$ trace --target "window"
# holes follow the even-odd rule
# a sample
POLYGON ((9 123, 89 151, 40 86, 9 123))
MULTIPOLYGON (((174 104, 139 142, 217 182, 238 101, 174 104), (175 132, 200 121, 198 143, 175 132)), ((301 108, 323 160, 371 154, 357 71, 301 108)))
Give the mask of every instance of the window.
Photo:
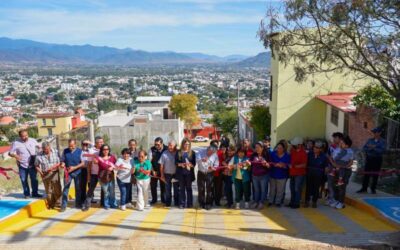
POLYGON ((44 117, 42 120, 43 126, 46 126, 46 119, 44 117))
POLYGON ((51 128, 49 128, 47 129, 48 133, 49 136, 53 135, 53 132, 51 128))
POLYGON ((52 125, 55 126, 55 119, 53 117, 52 121, 52 125))
POLYGON ((338 126, 339 114, 339 110, 335 108, 332 107, 331 110, 331 117, 330 119, 332 124, 336 125, 337 126, 338 126))

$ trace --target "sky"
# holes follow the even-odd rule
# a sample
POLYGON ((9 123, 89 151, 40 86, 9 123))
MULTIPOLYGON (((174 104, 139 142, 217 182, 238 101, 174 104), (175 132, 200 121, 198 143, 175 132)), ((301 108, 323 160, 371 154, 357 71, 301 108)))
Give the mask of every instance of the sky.
POLYGON ((237 54, 251 56, 266 51, 257 37, 257 31, 261 20, 270 5, 280 5, 279 1, 267 0, 12 0, 0 1, 0 36, 27 39, 44 42, 68 44, 85 44, 156 51, 198 52, 222 56, 237 54))

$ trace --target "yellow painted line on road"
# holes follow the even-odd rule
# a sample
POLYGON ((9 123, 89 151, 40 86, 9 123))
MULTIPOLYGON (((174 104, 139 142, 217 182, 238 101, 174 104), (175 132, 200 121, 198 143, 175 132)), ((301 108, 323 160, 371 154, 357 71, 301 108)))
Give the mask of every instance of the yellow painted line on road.
POLYGON ((87 235, 111 235, 114 229, 123 222, 126 218, 132 214, 132 210, 121 211, 123 210, 119 210, 114 212, 108 216, 97 225, 88 232, 87 231, 87 235))
POLYGON ((222 212, 223 219, 226 232, 227 235, 239 235, 243 236, 248 234, 249 232, 245 230, 249 227, 248 226, 244 218, 244 216, 240 210, 227 209, 223 209, 222 212))
POLYGON ((187 234, 193 234, 195 233, 196 223, 196 209, 185 209, 184 212, 183 217, 183 221, 181 227, 181 232, 187 234))
POLYGON ((195 223, 194 234, 196 235, 205 233, 204 232, 204 225, 205 227, 204 218, 204 211, 201 209, 197 209, 196 212, 195 219, 195 223))
POLYGON ((157 234, 158 229, 160 228, 166 217, 170 209, 159 206, 157 207, 153 207, 151 210, 144 219, 139 225, 137 230, 135 234, 139 233, 148 235, 152 235, 157 234))
POLYGON ((316 209, 306 209, 302 208, 298 210, 302 215, 310 221, 320 232, 327 233, 343 233, 345 232, 344 228, 337 224, 331 219, 316 209))
POLYGON ((398 230, 394 227, 374 217, 370 214, 363 211, 355 208, 351 206, 347 206, 343 209, 338 210, 340 213, 344 215, 351 220, 358 224, 365 229, 372 232, 394 232, 398 230))
POLYGON ((44 231, 43 231, 41 235, 46 236, 61 236, 67 233, 79 224, 83 222, 85 219, 89 217, 95 213, 100 209, 98 208, 92 208, 87 211, 83 212, 84 211, 80 211, 76 212, 70 216, 56 223, 48 228, 44 231))
POLYGON ((284 231, 291 234, 296 233, 296 229, 291 225, 279 209, 274 207, 269 207, 261 210, 261 214, 263 215, 266 222, 269 230, 284 231))
POLYGON ((39 223, 49 219, 59 213, 58 211, 54 210, 47 210, 47 209, 34 215, 30 217, 26 217, 22 220, 6 227, 1 227, 0 232, 1 235, 13 235, 18 234, 25 231, 29 228, 39 223))

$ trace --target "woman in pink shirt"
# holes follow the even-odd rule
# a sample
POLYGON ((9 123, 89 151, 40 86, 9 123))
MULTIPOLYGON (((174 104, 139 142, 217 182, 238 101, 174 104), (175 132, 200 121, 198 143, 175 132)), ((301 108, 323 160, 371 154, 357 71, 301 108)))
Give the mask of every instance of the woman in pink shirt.
POLYGON ((107 211, 110 207, 113 208, 117 208, 118 206, 115 197, 115 181, 114 172, 116 160, 115 156, 111 154, 110 148, 106 143, 100 148, 99 157, 95 158, 95 162, 97 161, 99 168, 99 177, 101 185, 101 188, 104 193, 104 202, 103 206, 107 211))

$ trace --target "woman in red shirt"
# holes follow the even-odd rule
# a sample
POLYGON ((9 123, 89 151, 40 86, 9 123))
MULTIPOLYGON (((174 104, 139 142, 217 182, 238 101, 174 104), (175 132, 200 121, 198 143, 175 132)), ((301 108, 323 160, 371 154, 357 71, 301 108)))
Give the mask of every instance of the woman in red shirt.
POLYGON ((304 148, 303 143, 303 138, 297 137, 290 141, 292 146, 290 154, 291 156, 291 166, 289 170, 290 180, 290 185, 291 197, 290 202, 288 206, 294 209, 300 208, 300 203, 302 191, 303 186, 306 174, 307 158, 307 154, 304 148))

